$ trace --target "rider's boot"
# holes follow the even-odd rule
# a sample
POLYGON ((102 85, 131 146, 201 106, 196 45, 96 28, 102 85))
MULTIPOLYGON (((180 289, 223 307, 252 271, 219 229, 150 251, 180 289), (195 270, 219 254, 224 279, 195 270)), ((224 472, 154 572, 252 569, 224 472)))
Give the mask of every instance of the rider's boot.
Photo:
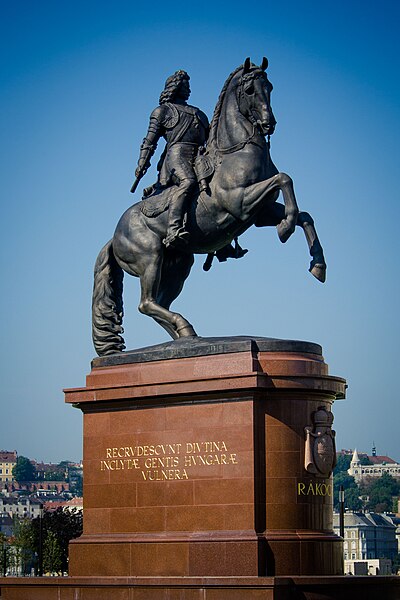
POLYGON ((172 199, 170 205, 168 217, 168 227, 167 234, 163 241, 164 245, 168 248, 170 247, 177 248, 185 248, 188 244, 190 235, 183 225, 183 217, 184 215, 186 202, 192 187, 191 182, 187 182, 187 185, 180 185, 176 193, 172 199))

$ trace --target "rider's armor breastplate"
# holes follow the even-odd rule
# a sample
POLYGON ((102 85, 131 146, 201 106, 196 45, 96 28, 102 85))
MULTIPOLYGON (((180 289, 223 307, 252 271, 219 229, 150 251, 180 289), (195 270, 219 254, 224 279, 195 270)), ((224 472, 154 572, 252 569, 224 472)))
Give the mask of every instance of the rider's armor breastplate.
POLYGON ((168 145, 179 143, 191 143, 199 146, 204 144, 206 140, 206 135, 208 124, 207 118, 198 108, 191 106, 168 103, 169 113, 168 117, 164 122, 165 132, 164 136, 168 145))

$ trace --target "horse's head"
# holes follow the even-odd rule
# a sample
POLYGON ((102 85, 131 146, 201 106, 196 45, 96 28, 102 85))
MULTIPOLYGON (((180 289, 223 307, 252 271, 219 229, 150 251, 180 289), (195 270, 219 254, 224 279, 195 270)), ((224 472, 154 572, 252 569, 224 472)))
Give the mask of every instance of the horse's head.
POLYGON ((261 66, 257 66, 251 63, 249 58, 246 59, 242 69, 238 74, 239 78, 239 83, 237 89, 237 97, 239 109, 242 115, 258 128, 263 135, 271 135, 274 131, 276 125, 276 121, 271 108, 270 101, 270 94, 273 88, 265 72, 268 65, 268 61, 264 56, 261 66))

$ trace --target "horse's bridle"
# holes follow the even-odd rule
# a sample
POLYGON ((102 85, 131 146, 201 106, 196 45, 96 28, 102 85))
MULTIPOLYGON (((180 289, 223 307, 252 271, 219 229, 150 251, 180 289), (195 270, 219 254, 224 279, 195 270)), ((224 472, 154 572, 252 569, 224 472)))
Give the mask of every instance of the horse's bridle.
POLYGON ((240 82, 237 89, 237 99, 239 110, 243 116, 247 117, 246 116, 243 104, 247 109, 248 119, 255 127, 257 124, 257 120, 254 114, 254 102, 249 100, 254 100, 254 95, 250 95, 246 93, 246 87, 249 87, 254 81, 254 80, 265 76, 264 72, 260 70, 258 71, 254 71, 242 75, 240 82))
MULTIPOLYGON (((258 135, 260 135, 258 124, 253 112, 254 108, 253 103, 249 103, 249 99, 253 97, 248 95, 245 90, 246 85, 253 82, 257 78, 266 76, 261 68, 247 73, 243 74, 237 87, 236 95, 239 111, 252 125, 252 133, 248 138, 228 148, 217 148, 217 151, 222 154, 228 154, 240 150, 250 143, 263 147, 255 141, 258 135), (243 102, 246 106, 247 111, 242 110, 243 102)), ((268 135, 267 145, 270 146, 270 136, 268 135)), ((263 133, 260 134, 265 137, 263 133)))

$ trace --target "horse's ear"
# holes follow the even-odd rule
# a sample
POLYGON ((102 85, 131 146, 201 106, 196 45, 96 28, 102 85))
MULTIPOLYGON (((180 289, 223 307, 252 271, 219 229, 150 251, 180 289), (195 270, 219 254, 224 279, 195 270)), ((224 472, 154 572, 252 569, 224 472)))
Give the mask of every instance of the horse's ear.
POLYGON ((251 63, 249 58, 248 56, 245 60, 243 67, 243 74, 249 72, 251 63))
POLYGON ((264 72, 267 68, 268 66, 268 59, 265 57, 263 57, 261 67, 261 68, 264 72))

